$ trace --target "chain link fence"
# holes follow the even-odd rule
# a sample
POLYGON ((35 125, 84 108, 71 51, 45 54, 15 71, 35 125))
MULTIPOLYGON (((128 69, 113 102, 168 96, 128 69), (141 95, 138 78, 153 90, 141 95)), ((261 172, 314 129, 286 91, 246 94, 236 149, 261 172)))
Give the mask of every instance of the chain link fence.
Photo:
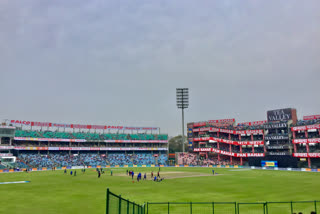
POLYGON ((248 203, 226 202, 148 202, 147 204, 141 205, 135 203, 125 199, 111 192, 107 189, 106 213, 109 214, 300 214, 298 213, 307 214, 316 214, 320 208, 320 201, 301 201, 279 202, 264 202, 248 203))

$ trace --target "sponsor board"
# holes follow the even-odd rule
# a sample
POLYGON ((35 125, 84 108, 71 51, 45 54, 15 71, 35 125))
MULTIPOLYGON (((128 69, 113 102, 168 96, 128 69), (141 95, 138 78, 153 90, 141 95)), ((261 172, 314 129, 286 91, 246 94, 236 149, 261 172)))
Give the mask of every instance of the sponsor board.
POLYGON ((203 137, 201 138, 194 138, 195 143, 196 142, 203 141, 209 141, 209 142, 211 141, 224 143, 234 145, 264 145, 264 141, 260 140, 262 141, 235 141, 229 140, 213 137, 203 137))
POLYGON ((265 138, 265 140, 271 141, 282 140, 288 140, 289 138, 289 136, 287 135, 266 135, 265 138))
POLYGON ((212 152, 224 155, 236 157, 263 157, 265 156, 264 153, 237 153, 229 152, 221 150, 220 150, 213 148, 194 148, 193 152, 212 152))
POLYGON ((292 110, 291 108, 288 108, 284 109, 280 109, 267 111, 267 116, 268 122, 281 121, 288 121, 292 119, 292 110))
POLYGON ((292 142, 294 144, 298 144, 313 143, 320 143, 320 138, 313 138, 309 139, 293 139, 292 142))
POLYGON ((101 125, 90 125, 70 124, 59 123, 43 122, 25 121, 21 120, 10 120, 10 124, 21 125, 43 127, 52 127, 63 128, 90 129, 112 130, 159 130, 159 128, 157 127, 133 127, 121 126, 101 125))
POLYGON ((291 127, 291 130, 294 131, 303 131, 313 129, 320 129, 320 124, 316 124, 314 125, 300 126, 291 127))
POLYGON ((266 124, 264 125, 264 129, 270 129, 283 128, 287 128, 288 126, 288 124, 286 123, 281 122, 279 123, 274 123, 266 124))

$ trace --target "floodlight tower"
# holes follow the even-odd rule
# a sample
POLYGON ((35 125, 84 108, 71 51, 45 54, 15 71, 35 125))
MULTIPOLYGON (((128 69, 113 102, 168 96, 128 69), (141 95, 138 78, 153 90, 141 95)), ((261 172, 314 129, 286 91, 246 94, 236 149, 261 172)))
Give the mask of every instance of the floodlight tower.
POLYGON ((178 88, 176 89, 176 93, 177 105, 178 109, 182 109, 182 152, 184 152, 184 109, 188 108, 189 104, 189 93, 188 88, 178 88))

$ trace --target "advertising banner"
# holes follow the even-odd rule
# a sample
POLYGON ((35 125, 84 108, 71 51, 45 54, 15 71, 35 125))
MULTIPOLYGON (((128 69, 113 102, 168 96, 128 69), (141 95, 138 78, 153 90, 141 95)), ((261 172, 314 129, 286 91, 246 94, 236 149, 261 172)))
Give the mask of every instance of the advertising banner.
POLYGON ((271 145, 267 146, 266 145, 267 149, 289 149, 289 146, 287 145, 272 145, 270 146, 271 145))
POLYGON ((252 126, 261 125, 267 123, 267 120, 262 120, 264 121, 258 121, 248 122, 238 123, 238 126, 242 126, 243 125, 248 126, 252 126))
POLYGON ((47 150, 52 151, 56 150, 65 151, 82 150, 91 151, 133 151, 140 151, 144 150, 149 151, 164 151, 168 149, 169 148, 156 148, 132 147, 127 147, 129 148, 123 147, 15 147, 12 149, 19 150, 47 150))
POLYGON ((15 147, 13 146, 0 146, 0 150, 7 150, 12 149, 15 147))
POLYGON ((22 137, 14 137, 14 140, 18 140, 31 141, 42 141, 59 142, 86 142, 86 140, 84 139, 67 139, 51 138, 38 138, 22 137))
POLYGON ((284 122, 279 122, 281 123, 272 123, 266 124, 264 125, 264 129, 270 129, 283 128, 287 128, 288 126, 288 124, 284 122))
POLYGON ((205 127, 207 128, 199 128, 201 129, 197 128, 193 129, 193 132, 203 132, 207 131, 212 132, 219 132, 223 133, 238 134, 264 134, 264 132, 261 128, 261 130, 234 130, 224 129, 209 127, 205 127))
POLYGON ((194 148, 193 151, 196 152, 212 152, 224 155, 236 157, 263 157, 265 156, 264 153, 237 153, 229 152, 221 150, 220 150, 213 148, 194 148))
POLYGON ((192 128, 188 128, 188 138, 192 138, 193 136, 193 129, 192 128))
POLYGON ((10 157, 14 155, 10 153, 0 153, 0 157, 10 157))
POLYGON ((309 120, 320 119, 320 115, 312 115, 308 116, 303 116, 303 120, 309 120))
POLYGON ((201 141, 207 141, 211 142, 211 141, 215 142, 219 142, 228 144, 237 145, 264 145, 264 141, 235 141, 227 140, 219 138, 211 137, 205 137, 201 138, 194 138, 195 143, 196 142, 201 141))
POLYGON ((274 156, 283 156, 290 155, 290 152, 267 152, 267 155, 274 156))
POLYGON ((304 158, 320 158, 320 153, 293 153, 293 157, 304 158))
POLYGON ((314 124, 316 125, 301 126, 292 127, 291 130, 294 131, 303 131, 313 129, 320 129, 320 124, 314 124))
POLYGON ((320 138, 311 138, 309 139, 293 139, 292 142, 294 144, 310 143, 320 143, 320 138))
POLYGON ((109 130, 159 130, 159 128, 157 127, 134 127, 120 126, 94 125, 90 125, 70 124, 59 123, 41 122, 28 121, 18 120, 10 120, 10 123, 14 125, 24 125, 28 126, 47 127, 66 128, 88 129, 92 129, 109 130))
POLYGON ((168 143, 168 140, 103 140, 103 142, 110 143, 168 143))
POLYGON ((278 167, 278 162, 276 161, 261 161, 261 166, 264 167, 278 167))
POLYGON ((267 116, 268 122, 283 121, 287 121, 292 119, 292 113, 291 108, 285 108, 287 109, 283 109, 273 110, 267 111, 267 116))
POLYGON ((265 140, 272 141, 285 140, 289 140, 289 136, 287 135, 266 135, 265 138, 265 140))

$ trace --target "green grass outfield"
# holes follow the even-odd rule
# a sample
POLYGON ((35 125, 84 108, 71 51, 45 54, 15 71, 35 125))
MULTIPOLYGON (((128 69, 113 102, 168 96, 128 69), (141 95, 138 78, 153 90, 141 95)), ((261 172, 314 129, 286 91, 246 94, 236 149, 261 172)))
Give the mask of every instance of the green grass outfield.
MULTIPOLYGON (((110 177, 110 168, 98 179, 95 169, 87 169, 85 174, 81 174, 81 170, 77 170, 77 176, 66 175, 61 171, 51 171, 23 173, 0 173, 0 182, 21 181, 31 181, 30 183, 20 184, 0 184, 0 213, 48 214, 67 213, 81 214, 96 213, 105 213, 106 191, 108 187, 111 191, 137 203, 152 202, 201 202, 205 201, 226 202, 230 201, 245 202, 270 201, 292 201, 320 200, 320 173, 308 172, 278 171, 252 170, 245 171, 234 169, 213 168, 221 176, 212 176, 211 168, 171 168, 161 168, 161 172, 166 179, 162 182, 145 181, 132 183, 132 179, 124 175, 127 168, 113 168, 114 176, 110 177), (199 174, 209 176, 193 177, 183 177, 187 176, 195 176, 199 174)), ((148 180, 152 169, 155 173, 158 168, 133 168, 136 174, 140 171, 147 172, 148 180)))

